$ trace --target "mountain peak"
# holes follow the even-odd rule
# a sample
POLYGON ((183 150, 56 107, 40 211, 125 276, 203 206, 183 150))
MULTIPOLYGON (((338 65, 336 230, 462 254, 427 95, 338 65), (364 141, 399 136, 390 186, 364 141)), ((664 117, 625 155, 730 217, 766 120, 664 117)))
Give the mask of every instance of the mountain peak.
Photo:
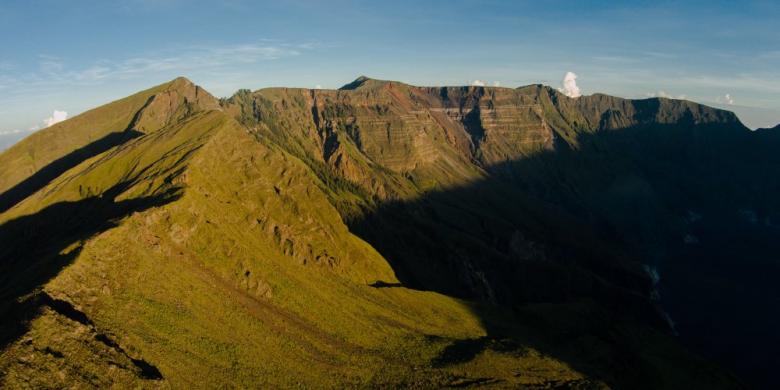
POLYGON ((165 84, 168 87, 165 89, 169 90, 184 91, 198 89, 199 87, 189 79, 183 76, 179 76, 165 84))
POLYGON ((398 83, 393 81, 373 79, 364 75, 361 75, 353 81, 341 87, 340 90, 356 90, 360 88, 380 87, 389 83, 398 83))
POLYGON ((171 79, 171 83, 180 83, 193 84, 191 80, 184 76, 179 76, 172 80, 171 79))
MULTIPOLYGON (((219 104, 217 99, 207 91, 194 83, 189 79, 183 76, 180 76, 167 83, 166 94, 174 93, 177 97, 169 96, 176 101, 176 104, 189 104, 200 109, 210 110, 211 109, 220 109, 219 104)), ((158 94, 158 98, 163 96, 158 94)))

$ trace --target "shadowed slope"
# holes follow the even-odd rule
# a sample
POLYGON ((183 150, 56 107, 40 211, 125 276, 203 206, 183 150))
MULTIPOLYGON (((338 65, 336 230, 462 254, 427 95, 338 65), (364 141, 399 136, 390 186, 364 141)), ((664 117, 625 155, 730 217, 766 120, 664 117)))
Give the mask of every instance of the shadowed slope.
POLYGON ((0 251, 0 303, 0 312, 3 318, 0 346, 4 347, 26 331, 26 324, 39 313, 39 305, 51 303, 39 298, 40 288, 74 260, 79 253, 83 242, 93 236, 116 226, 119 220, 132 213, 159 206, 177 198, 177 189, 171 189, 158 195, 118 201, 113 200, 126 189, 126 184, 119 184, 100 195, 73 202, 56 203, 33 214, 6 221, 0 227, 0 241, 5 244, 0 251))
MULTIPOLYGON (((773 281, 780 275, 773 248, 780 231, 760 221, 777 219, 780 209, 777 198, 766 194, 778 193, 780 162, 776 155, 756 152, 780 149, 780 142, 769 145, 762 135, 720 125, 646 125, 579 135, 576 150, 564 148, 485 168, 490 177, 460 187, 428 192, 417 199, 387 202, 349 222, 352 229, 378 249, 393 266, 402 285, 454 295, 476 297, 514 306, 522 321, 540 321, 556 340, 547 352, 563 358, 574 367, 619 388, 686 387, 685 372, 696 358, 682 358, 671 363, 675 342, 637 338, 633 331, 647 325, 667 330, 665 307, 669 312, 683 343, 741 374, 745 381, 769 387, 774 379, 763 368, 773 357, 777 336, 773 330, 780 319, 771 308, 779 293, 773 281), (577 345, 596 333, 604 344, 598 347, 606 361, 594 364, 559 349, 561 344, 577 345), (633 375, 603 377, 620 362, 626 363, 633 375), (643 264, 660 271, 661 285, 649 274, 643 264), (741 332, 747 318, 752 324, 750 333, 741 332), (745 220, 745 213, 755 213, 756 224, 745 220), (690 221, 691 212, 708 222, 690 221)), ((483 316, 491 338, 507 337, 511 330, 491 328, 489 316, 483 316)), ((726 378, 709 386, 731 386, 726 378)), ((700 386, 701 377, 688 385, 700 386)))
POLYGON ((4 212, 19 202, 41 189, 51 181, 75 166, 86 160, 104 152, 133 138, 140 136, 142 133, 132 130, 126 130, 122 132, 112 133, 107 135, 101 139, 89 144, 70 153, 50 163, 36 172, 36 173, 6 191, 0 195, 0 213, 4 212))

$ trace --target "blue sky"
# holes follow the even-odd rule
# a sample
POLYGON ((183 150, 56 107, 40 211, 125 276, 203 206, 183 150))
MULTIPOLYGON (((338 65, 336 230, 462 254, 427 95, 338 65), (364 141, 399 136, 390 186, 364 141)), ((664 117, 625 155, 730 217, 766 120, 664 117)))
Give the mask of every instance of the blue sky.
POLYGON ((566 71, 574 72, 583 95, 599 92, 632 98, 655 96, 681 97, 734 110, 751 127, 780 124, 780 1, 719 1, 404 1, 254 1, 244 0, 200 1, 173 0, 35 1, 4 0, 0 5, 0 148, 28 134, 59 110, 73 115, 183 74, 218 96, 228 96, 238 89, 286 86, 336 88, 361 75, 422 85, 461 85, 479 81, 509 87, 538 83, 559 86, 566 71))

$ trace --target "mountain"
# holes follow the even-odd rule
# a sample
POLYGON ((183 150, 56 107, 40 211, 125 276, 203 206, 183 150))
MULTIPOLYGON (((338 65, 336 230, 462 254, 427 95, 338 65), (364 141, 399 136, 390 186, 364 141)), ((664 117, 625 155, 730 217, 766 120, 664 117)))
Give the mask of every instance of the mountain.
POLYGON ((4 387, 342 387, 346 386, 403 387, 483 386, 545 388, 743 388, 742 380, 761 387, 773 379, 766 375, 774 335, 777 262, 769 260, 777 242, 778 140, 772 131, 751 132, 731 113, 685 101, 665 99, 628 100, 598 94, 573 100, 548 87, 421 87, 361 77, 339 90, 280 88, 241 91, 219 100, 183 77, 85 113, 36 133, 0 155, 0 319, 0 380, 4 387), (749 315, 752 333, 740 335, 735 329, 749 315), (720 322, 699 330, 717 312, 720 322), (729 348, 721 348, 717 338, 729 338, 729 348))

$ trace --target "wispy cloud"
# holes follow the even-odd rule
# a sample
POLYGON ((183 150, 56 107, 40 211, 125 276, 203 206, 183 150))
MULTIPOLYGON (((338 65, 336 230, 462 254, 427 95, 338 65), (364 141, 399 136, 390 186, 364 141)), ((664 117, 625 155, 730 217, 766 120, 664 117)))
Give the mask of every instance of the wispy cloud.
POLYGON ((175 72, 184 73, 193 71, 212 70, 239 64, 250 64, 265 61, 277 60, 282 58, 300 55, 302 50, 307 50, 299 46, 266 44, 240 44, 236 45, 213 47, 204 46, 198 47, 191 47, 174 55, 155 55, 130 58, 117 62, 103 61, 91 67, 69 73, 72 78, 78 80, 91 81, 112 78, 122 79, 144 75, 157 72, 175 72))
POLYGON ((4 136, 18 134, 24 133, 32 130, 23 130, 15 129, 13 130, 0 130, 0 136, 4 136))
POLYGON ((57 57, 43 54, 38 56, 39 57, 38 66, 39 64, 40 74, 51 77, 52 76, 56 76, 60 74, 64 71, 64 65, 61 59, 57 57))
POLYGON ((120 59, 102 59, 82 67, 71 67, 60 58, 48 55, 38 55, 37 71, 18 74, 13 76, 0 75, 0 89, 12 89, 28 90, 43 87, 52 87, 64 85, 92 85, 114 80, 124 80, 145 77, 152 75, 163 75, 167 77, 205 71, 214 72, 266 61, 272 61, 300 55, 317 47, 315 43, 292 44, 273 41, 261 41, 254 43, 213 46, 190 46, 172 51, 161 51, 120 59))
POLYGON ((656 58, 667 59, 675 58, 677 57, 675 54, 663 52, 653 51, 643 51, 639 53, 646 57, 656 58))
POLYGON ((594 56, 593 59, 597 61, 603 62, 616 63, 636 63, 641 61, 642 59, 623 56, 603 55, 598 56, 594 56))
POLYGON ((769 51, 762 53, 755 57, 758 59, 767 60, 775 60, 780 59, 780 50, 772 50, 774 51, 769 51))
POLYGON ((0 90, 10 88, 10 87, 18 84, 18 80, 16 78, 6 74, 0 74, 0 90))
POLYGON ((757 75, 741 75, 726 77, 702 76, 674 78, 675 83, 685 84, 708 88, 737 89, 743 89, 759 91, 763 92, 780 93, 780 79, 772 77, 760 77, 757 75))

